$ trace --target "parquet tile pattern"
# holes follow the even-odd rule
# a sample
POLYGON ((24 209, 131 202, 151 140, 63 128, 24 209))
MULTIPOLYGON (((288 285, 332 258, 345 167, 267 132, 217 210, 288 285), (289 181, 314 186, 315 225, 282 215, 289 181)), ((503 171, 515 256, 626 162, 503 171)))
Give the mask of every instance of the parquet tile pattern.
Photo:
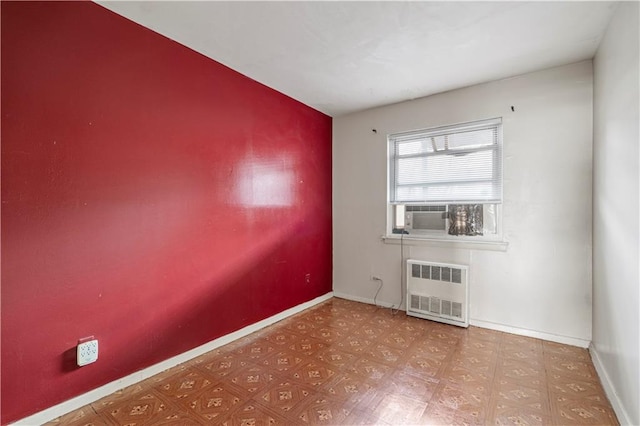
POLYGON ((617 419, 606 397, 587 351, 579 348, 473 327, 465 329, 415 318, 370 305, 334 298, 313 308, 109 396, 53 421, 51 425, 243 425, 368 425, 433 424, 560 425, 577 424, 617 425, 617 419))

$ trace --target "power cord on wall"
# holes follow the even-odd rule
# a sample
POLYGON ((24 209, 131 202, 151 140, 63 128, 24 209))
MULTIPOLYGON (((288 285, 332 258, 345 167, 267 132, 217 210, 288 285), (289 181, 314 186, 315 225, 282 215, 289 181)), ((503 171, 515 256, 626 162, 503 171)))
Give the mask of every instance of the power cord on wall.
POLYGON ((400 248, 401 246, 400 255, 401 264, 400 271, 400 292, 401 296, 400 301, 398 304, 398 308, 394 311, 393 304, 391 307, 391 313, 394 315, 399 312, 401 307, 404 300, 404 287, 403 282, 404 260, 404 251, 403 238, 406 231, 401 233, 401 241, 400 248))
MULTIPOLYGON (((401 235, 400 254, 401 267, 400 270, 400 290, 401 297, 397 308, 394 308, 394 304, 390 306, 390 310, 393 315, 397 314, 400 310, 401 307, 404 300, 404 287, 403 283, 404 260, 404 244, 403 240, 404 234, 409 233, 403 229, 394 229, 393 232, 401 235)), ((379 281, 380 283, 374 297, 374 304, 376 307, 383 308, 377 305, 377 297, 383 285, 383 280, 375 275, 370 278, 375 281, 379 281)))
POLYGON ((377 297, 383 285, 383 280, 380 278, 376 276, 372 276, 371 279, 375 281, 379 281, 380 283, 374 297, 374 305, 377 307, 381 307, 377 305, 377 297))

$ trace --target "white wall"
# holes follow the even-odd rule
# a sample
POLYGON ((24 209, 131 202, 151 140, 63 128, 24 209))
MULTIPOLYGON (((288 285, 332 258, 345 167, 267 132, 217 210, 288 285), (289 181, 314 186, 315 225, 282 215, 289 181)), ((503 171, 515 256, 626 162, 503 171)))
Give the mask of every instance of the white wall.
POLYGON ((412 246, 404 251, 411 258, 468 264, 470 268, 470 318, 475 324, 586 346, 591 339, 591 319, 592 87, 592 61, 578 63, 335 118, 333 122, 333 175, 334 293, 365 302, 373 299, 378 284, 369 280, 371 274, 381 276, 385 284, 378 297, 379 301, 396 304, 400 301, 400 246, 380 242, 386 223, 386 135, 390 133, 503 116, 504 152, 504 235, 509 244, 506 252, 458 248, 412 246))
POLYGON ((594 213, 593 289, 594 295, 592 356, 622 424, 640 424, 640 301, 639 297, 640 277, 640 218, 639 101, 639 6, 637 2, 621 3, 612 19, 594 60, 594 213))

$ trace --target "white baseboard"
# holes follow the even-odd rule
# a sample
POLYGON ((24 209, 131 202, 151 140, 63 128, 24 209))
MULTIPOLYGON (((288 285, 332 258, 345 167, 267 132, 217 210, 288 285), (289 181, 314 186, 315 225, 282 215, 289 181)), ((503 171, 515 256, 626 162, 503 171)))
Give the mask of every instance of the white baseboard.
POLYGON ((100 399, 113 393, 118 390, 142 381, 170 368, 176 366, 259 330, 325 301, 333 297, 333 291, 324 295, 286 310, 275 315, 245 327, 239 330, 216 339, 205 344, 122 378, 116 380, 59 404, 20 420, 11 424, 27 426, 43 424, 100 399))
POLYGON ((588 348, 591 341, 583 339, 543 332, 499 324, 480 320, 470 319, 470 325, 523 336, 537 338, 543 340, 575 346, 583 348, 588 348))
MULTIPOLYGON (((582 339, 552 334, 494 323, 485 321, 470 319, 470 325, 523 336, 531 337, 584 348, 589 348, 590 341, 582 339)), ((340 298, 370 304, 374 304, 373 299, 365 298, 337 292, 334 292, 334 296, 340 298)), ((386 302, 376 301, 377 305, 382 307, 389 308, 393 306, 386 302)), ((393 305, 394 309, 397 306, 393 305)))
POLYGON ((373 305, 377 305, 378 307, 387 308, 392 308, 397 309, 397 304, 392 304, 385 302, 379 301, 375 301, 375 304, 373 299, 365 298, 360 297, 346 294, 337 292, 333 292, 333 296, 339 298, 359 302, 373 305))
POLYGON ((609 400, 620 424, 623 425, 631 425, 633 424, 619 397, 611 380, 605 368, 594 344, 593 343, 589 346, 589 350, 595 368, 603 386, 605 393, 609 400))

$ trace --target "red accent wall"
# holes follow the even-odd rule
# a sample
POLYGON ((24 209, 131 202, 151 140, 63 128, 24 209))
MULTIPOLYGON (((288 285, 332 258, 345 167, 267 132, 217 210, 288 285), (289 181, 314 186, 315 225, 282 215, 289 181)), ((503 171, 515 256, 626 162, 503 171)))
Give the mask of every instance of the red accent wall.
POLYGON ((95 4, 82 2, 1 2, 2 153, 2 339, 2 423, 17 420, 331 291, 331 118, 95 4), (99 339, 100 353, 97 363, 80 368, 74 366, 77 340, 92 335, 99 339))

